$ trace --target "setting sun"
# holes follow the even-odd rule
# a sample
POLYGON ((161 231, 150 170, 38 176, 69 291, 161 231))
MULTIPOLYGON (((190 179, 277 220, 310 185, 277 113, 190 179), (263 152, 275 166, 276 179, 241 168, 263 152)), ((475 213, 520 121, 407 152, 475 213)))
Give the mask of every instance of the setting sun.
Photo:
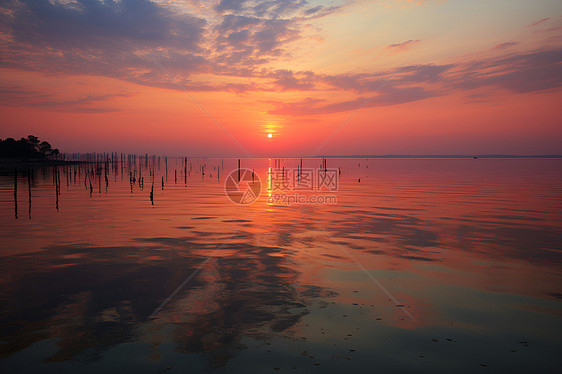
POLYGON ((272 133, 268 133, 267 136, 268 138, 272 138, 272 133))

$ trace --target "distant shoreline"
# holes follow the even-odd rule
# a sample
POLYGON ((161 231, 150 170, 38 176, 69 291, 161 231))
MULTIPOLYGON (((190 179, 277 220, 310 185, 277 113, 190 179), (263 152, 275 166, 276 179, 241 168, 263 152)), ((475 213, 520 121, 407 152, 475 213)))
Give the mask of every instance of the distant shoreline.
POLYGON ((316 158, 355 158, 359 159, 364 158, 403 159, 436 159, 434 158, 443 159, 472 159, 476 158, 491 159, 561 159, 562 155, 498 155, 489 154, 485 155, 351 155, 347 156, 343 155, 333 156, 316 156, 316 158))

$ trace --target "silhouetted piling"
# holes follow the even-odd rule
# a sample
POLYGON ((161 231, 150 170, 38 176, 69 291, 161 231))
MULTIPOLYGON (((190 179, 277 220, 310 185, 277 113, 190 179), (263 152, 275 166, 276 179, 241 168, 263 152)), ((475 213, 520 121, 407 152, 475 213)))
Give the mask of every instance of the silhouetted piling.
POLYGON ((164 190, 164 178, 162 175, 162 190, 164 190))
POLYGON ((31 171, 32 170, 28 169, 28 218, 31 219, 31 205, 32 201, 31 184, 31 171))
POLYGON ((239 183, 241 178, 240 173, 240 169, 241 163, 239 158, 238 160, 238 181, 239 183))
POLYGON ((153 183, 151 187, 150 196, 151 204, 154 205, 153 196, 153 191, 154 187, 153 183))
POLYGON ((18 219, 18 214, 17 195, 17 175, 17 169, 14 169, 14 205, 15 215, 15 219, 18 219))
POLYGON ((55 178, 55 184, 56 204, 56 211, 59 212, 59 204, 60 184, 60 174, 59 170, 55 167, 55 172, 54 170, 55 178))

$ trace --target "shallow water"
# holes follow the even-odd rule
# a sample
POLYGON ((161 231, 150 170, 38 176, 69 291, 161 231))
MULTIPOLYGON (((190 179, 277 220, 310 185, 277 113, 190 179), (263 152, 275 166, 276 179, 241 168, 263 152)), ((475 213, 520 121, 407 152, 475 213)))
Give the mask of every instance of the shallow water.
MULTIPOLYGON (((338 190, 314 192, 338 198, 333 204, 284 204, 271 202, 275 196, 273 174, 278 166, 292 173, 300 160, 242 159, 242 166, 253 170, 263 186, 258 200, 248 205, 233 204, 224 193, 225 177, 238 166, 235 159, 138 159, 133 163, 87 164, 18 170, 17 180, 10 169, 0 175, 1 270, 0 363, 3 372, 129 372, 164 373, 204 371, 229 372, 464 372, 554 372, 562 366, 560 357, 562 329, 562 164, 561 160, 447 159, 327 159, 327 168, 341 168, 338 190), (154 179, 153 202, 149 198, 154 179), (130 172, 137 178, 132 186, 130 172)), ((321 168, 321 159, 304 159, 303 168, 321 168)))

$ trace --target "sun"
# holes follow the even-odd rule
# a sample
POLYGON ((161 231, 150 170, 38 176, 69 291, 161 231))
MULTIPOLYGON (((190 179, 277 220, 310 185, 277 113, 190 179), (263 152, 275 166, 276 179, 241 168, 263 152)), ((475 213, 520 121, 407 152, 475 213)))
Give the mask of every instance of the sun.
POLYGON ((272 133, 268 133, 267 136, 268 138, 272 138, 273 134, 272 136, 272 133))

